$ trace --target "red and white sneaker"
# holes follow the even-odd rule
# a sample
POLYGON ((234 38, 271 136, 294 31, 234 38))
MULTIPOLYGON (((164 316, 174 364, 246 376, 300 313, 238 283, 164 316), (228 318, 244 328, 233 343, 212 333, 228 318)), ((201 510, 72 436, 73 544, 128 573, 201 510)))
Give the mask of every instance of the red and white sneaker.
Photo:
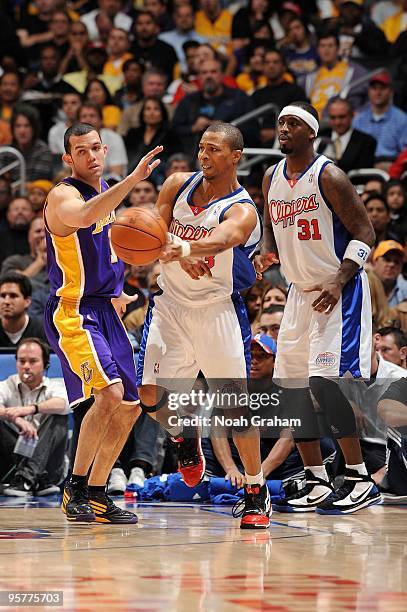
POLYGON ((253 484, 246 484, 244 488, 244 498, 236 503, 232 510, 232 515, 236 518, 241 517, 240 529, 267 529, 270 525, 270 516, 272 512, 272 508, 269 491, 267 485, 253 484))
POLYGON ((188 487, 195 487, 202 481, 205 473, 206 462, 201 447, 201 440, 199 436, 192 438, 185 438, 180 436, 176 438, 169 438, 175 447, 178 458, 178 468, 182 476, 185 483, 188 487))

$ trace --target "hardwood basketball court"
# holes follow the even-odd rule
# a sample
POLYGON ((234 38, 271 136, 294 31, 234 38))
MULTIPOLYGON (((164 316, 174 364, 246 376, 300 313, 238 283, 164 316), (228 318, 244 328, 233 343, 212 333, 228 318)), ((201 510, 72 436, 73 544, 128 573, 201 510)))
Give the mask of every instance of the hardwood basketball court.
MULTIPOLYGON (((239 521, 230 516, 231 508, 198 504, 146 503, 123 502, 128 509, 136 509, 140 524, 125 526, 68 524, 59 509, 57 497, 42 501, 0 497, 0 525, 0 590, 27 591, 63 591, 64 607, 42 607, 36 609, 90 610, 153 612, 157 610, 184 612, 312 611, 335 612, 340 610, 402 612, 407 611, 407 507, 377 506, 346 517, 274 514, 270 530, 264 531, 241 531, 239 521)), ((3 609, 30 609, 24 606, 3 609)))

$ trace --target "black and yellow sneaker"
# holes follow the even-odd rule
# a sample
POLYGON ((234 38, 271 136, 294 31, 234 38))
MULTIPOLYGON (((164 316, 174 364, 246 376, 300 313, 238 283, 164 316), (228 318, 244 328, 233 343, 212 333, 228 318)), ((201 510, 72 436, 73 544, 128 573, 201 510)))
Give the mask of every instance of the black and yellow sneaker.
POLYGON ((122 509, 115 505, 105 491, 99 491, 95 492, 91 491, 90 494, 89 503, 95 516, 95 521, 100 523, 123 524, 134 524, 138 522, 138 517, 133 513, 122 509))
POLYGON ((68 480, 65 484, 61 506, 61 510, 65 514, 68 521, 77 522, 95 522, 95 515, 89 503, 89 494, 87 485, 79 484, 73 484, 71 480, 68 480))

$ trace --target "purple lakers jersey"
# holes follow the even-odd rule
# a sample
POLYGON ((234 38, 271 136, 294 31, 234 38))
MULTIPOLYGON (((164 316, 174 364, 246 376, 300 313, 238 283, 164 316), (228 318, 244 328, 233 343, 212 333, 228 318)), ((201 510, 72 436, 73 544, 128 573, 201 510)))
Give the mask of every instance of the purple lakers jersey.
MULTIPOLYGON (((84 297, 99 297, 108 298, 117 297, 121 294, 123 286, 124 268, 123 262, 118 259, 112 248, 109 235, 111 224, 115 219, 114 211, 107 217, 100 220, 87 228, 80 228, 69 236, 63 237, 57 236, 46 231, 48 273, 51 287, 50 295, 72 300, 79 300, 84 297)), ((61 183, 72 186, 78 191, 85 202, 99 194, 93 187, 75 178, 69 177, 62 180, 61 183)), ((102 192, 110 188, 102 178, 101 185, 102 192)))

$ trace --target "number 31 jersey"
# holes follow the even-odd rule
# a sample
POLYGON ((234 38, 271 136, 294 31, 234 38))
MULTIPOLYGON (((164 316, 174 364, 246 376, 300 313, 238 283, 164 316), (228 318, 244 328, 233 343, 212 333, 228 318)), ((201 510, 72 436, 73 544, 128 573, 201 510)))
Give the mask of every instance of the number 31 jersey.
POLYGON ((280 259, 282 271, 288 281, 300 286, 306 287, 320 281, 337 272, 351 236, 335 213, 323 192, 321 181, 321 175, 327 165, 333 162, 321 154, 311 164, 295 181, 287 178, 286 160, 281 160, 275 167, 270 177, 270 184, 268 192, 268 203, 272 225, 280 259))

